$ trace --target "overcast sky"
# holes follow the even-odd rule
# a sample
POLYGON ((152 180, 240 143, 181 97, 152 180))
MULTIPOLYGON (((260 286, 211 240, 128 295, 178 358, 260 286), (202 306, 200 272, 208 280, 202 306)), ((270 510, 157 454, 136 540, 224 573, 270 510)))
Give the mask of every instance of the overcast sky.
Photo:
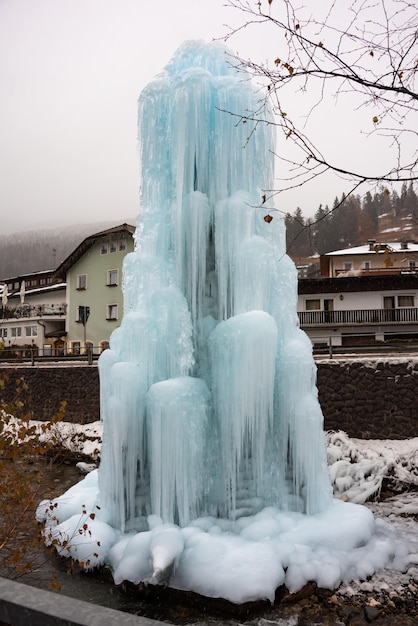
MULTIPOLYGON (((224 0, 0 0, 0 197, 1 233, 97 220, 124 220, 138 214, 137 98, 144 86, 162 70, 180 44, 186 39, 211 39, 221 37, 227 32, 226 25, 236 25, 243 17, 224 5, 224 0)), ((342 181, 326 186, 322 183, 308 190, 300 189, 287 197, 281 196, 282 210, 292 212, 299 205, 305 215, 313 215, 320 202, 329 203, 345 189, 342 181)), ((244 30, 227 44, 243 57, 258 60, 276 57, 272 42, 261 29, 252 32, 244 30)), ((353 135, 353 128, 342 129, 338 138, 329 127, 320 131, 343 146, 344 134, 353 135)))

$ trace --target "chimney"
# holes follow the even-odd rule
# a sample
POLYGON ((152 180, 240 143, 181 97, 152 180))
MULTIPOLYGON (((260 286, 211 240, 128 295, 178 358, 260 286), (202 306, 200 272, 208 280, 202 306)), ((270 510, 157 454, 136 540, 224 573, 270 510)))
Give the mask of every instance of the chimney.
POLYGON ((374 239, 369 239, 368 241, 369 251, 374 251, 374 247, 376 243, 376 240, 374 239))
POLYGON ((401 250, 408 250, 408 242, 406 241, 401 241, 401 250))

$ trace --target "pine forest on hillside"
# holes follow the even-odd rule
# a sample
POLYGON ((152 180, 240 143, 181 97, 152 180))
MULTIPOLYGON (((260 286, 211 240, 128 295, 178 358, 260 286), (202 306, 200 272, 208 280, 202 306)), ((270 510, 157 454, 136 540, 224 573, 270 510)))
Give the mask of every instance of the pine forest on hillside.
MULTIPOLYGON (((347 197, 335 198, 333 205, 320 205, 313 218, 305 218, 300 207, 292 214, 285 214, 287 248, 289 255, 295 260, 340 249, 366 244, 369 239, 374 239, 379 242, 389 242, 418 239, 418 197, 411 182, 410 186, 403 185, 400 192, 383 189, 372 194, 368 192, 362 197, 355 195, 347 197)), ((121 219, 113 222, 82 224, 69 227, 17 233, 0 236, 0 280, 36 271, 54 269, 88 236, 124 222, 135 224, 135 219, 121 219)))
POLYGON ((287 213, 285 217, 287 247, 289 255, 295 259, 366 244, 369 239, 374 239, 379 242, 391 242, 405 240, 415 240, 418 235, 418 197, 412 183, 408 186, 404 184, 399 192, 382 189, 372 195, 369 191, 362 197, 354 195, 334 199, 333 207, 320 205, 313 218, 304 218, 301 209, 297 209, 293 215, 287 213))
POLYGON ((23 274, 46 270, 56 269, 59 265, 86 237, 120 224, 125 223, 136 224, 132 217, 129 221, 124 218, 110 222, 87 223, 64 227, 44 230, 16 232, 11 235, 0 235, 0 281, 23 274))

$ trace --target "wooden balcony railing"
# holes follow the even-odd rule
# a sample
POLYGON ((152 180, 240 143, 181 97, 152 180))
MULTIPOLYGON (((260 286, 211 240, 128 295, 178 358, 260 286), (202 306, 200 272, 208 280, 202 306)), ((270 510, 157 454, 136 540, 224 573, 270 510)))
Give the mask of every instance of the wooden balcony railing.
MULTIPOLYGON (((367 269, 363 268, 355 269, 356 276, 388 275, 411 274, 417 274, 417 268, 409 267, 383 267, 381 268, 373 268, 367 269)), ((342 275, 347 275, 351 270, 346 270, 342 268, 334 268, 333 275, 335 277, 342 275)))
POLYGON ((66 315, 67 305, 65 304, 45 304, 33 305, 23 304, 15 307, 5 306, 0 306, 0 319, 32 318, 38 317, 51 316, 61 317, 66 315))
POLYGON ((327 311, 307 311, 298 313, 301 327, 314 326, 342 325, 377 324, 400 323, 418 323, 418 308, 397 308, 395 309, 377 309, 355 310, 327 311))

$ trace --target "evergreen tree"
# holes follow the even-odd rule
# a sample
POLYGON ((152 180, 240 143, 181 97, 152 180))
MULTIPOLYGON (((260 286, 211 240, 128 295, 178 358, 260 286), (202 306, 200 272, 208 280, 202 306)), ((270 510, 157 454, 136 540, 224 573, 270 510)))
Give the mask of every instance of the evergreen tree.
POLYGON ((298 207, 293 215, 287 213, 285 217, 286 233, 286 245, 288 253, 294 258, 299 257, 307 257, 313 255, 313 248, 310 236, 310 220, 306 220, 306 221, 300 208, 298 207))
POLYGON ((413 184, 411 182, 408 187, 406 183, 402 185, 400 202, 402 209, 402 216, 411 216, 418 217, 418 198, 414 190, 413 184))
POLYGON ((325 254, 333 249, 330 243, 330 233, 332 229, 331 216, 328 204, 324 208, 321 203, 314 217, 313 232, 313 239, 316 250, 318 254, 325 254))
POLYGON ((364 243, 371 239, 375 239, 378 231, 378 218, 377 207, 369 190, 365 195, 364 199, 362 203, 359 224, 359 239, 364 243))

